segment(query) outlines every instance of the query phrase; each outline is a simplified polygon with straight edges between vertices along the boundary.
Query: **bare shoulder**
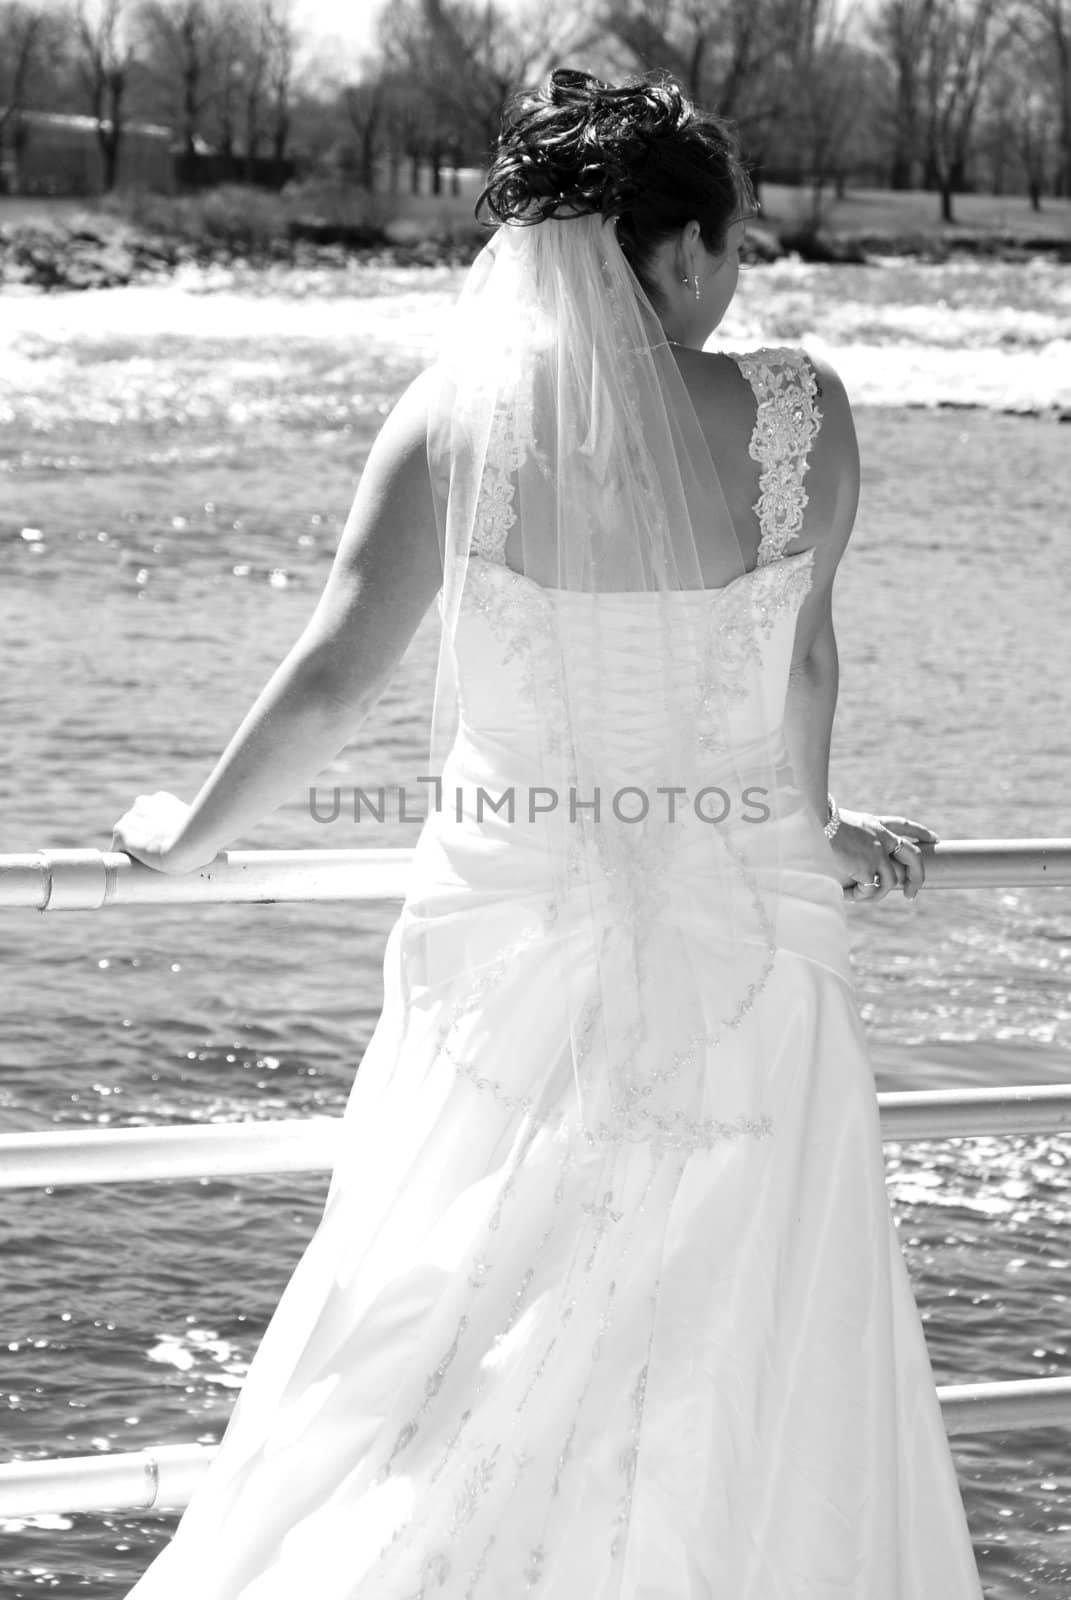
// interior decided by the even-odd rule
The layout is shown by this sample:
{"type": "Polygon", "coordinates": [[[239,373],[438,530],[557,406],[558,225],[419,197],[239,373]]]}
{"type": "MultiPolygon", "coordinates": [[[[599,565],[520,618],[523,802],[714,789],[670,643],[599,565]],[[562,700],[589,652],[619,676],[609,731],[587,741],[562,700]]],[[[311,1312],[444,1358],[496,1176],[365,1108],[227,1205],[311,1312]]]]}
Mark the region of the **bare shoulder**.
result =
{"type": "Polygon", "coordinates": [[[794,549],[814,548],[816,586],[829,585],[852,530],[859,492],[859,459],[850,403],[842,379],[826,358],[795,347],[775,346],[738,353],[686,350],[678,351],[678,364],[709,443],[733,519],[742,529],[753,516],[759,468],[751,454],[758,404],[793,398],[783,381],[786,372],[808,372],[814,376],[813,399],[817,416],[806,460],[804,487],[807,500],[803,527],[793,542],[794,549]]]}
{"type": "Polygon", "coordinates": [[[701,421],[705,413],[713,407],[721,421],[726,420],[726,415],[738,410],[745,421],[749,405],[753,408],[750,386],[735,358],[725,353],[676,346],[675,353],[678,366],[701,421]]]}
{"type": "Polygon", "coordinates": [[[779,375],[787,365],[798,366],[800,357],[814,375],[816,404],[822,421],[814,449],[821,448],[822,467],[839,462],[848,469],[857,461],[850,403],[841,378],[829,361],[800,348],[777,346],[736,353],[688,350],[678,351],[678,363],[701,421],[708,416],[715,416],[719,427],[736,422],[739,430],[750,431],[754,423],[757,396],[776,392],[769,383],[770,375],[779,375]]]}
{"type": "Polygon", "coordinates": [[[753,515],[757,491],[757,467],[749,452],[756,418],[755,400],[750,384],[733,357],[719,352],[679,348],[675,353],[679,369],[717,469],[733,521],[740,530],[754,524],[754,538],[759,537],[753,515]]]}
{"type": "Polygon", "coordinates": [[[390,410],[375,440],[373,451],[382,458],[389,458],[395,466],[419,467],[423,463],[426,467],[426,454],[428,423],[436,376],[435,370],[432,366],[418,374],[390,410]]]}
{"type": "Polygon", "coordinates": [[[834,453],[839,449],[844,450],[855,443],[854,427],[850,402],[844,383],[834,366],[823,356],[818,356],[806,351],[801,351],[814,374],[816,382],[816,398],[822,417],[821,435],[825,436],[827,447],[834,453]]]}

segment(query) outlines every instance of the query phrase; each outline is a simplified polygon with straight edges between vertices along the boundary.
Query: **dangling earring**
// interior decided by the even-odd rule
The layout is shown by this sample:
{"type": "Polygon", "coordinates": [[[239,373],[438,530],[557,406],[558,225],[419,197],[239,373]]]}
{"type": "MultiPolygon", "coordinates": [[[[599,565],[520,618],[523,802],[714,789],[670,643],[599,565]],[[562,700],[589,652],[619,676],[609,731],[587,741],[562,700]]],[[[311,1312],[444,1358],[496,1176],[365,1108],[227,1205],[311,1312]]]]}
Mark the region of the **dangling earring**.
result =
{"type": "Polygon", "coordinates": [[[694,288],[695,298],[698,302],[700,298],[700,289],[698,275],[694,279],[690,279],[686,275],[681,281],[686,287],[690,282],[694,282],[694,288]]]}

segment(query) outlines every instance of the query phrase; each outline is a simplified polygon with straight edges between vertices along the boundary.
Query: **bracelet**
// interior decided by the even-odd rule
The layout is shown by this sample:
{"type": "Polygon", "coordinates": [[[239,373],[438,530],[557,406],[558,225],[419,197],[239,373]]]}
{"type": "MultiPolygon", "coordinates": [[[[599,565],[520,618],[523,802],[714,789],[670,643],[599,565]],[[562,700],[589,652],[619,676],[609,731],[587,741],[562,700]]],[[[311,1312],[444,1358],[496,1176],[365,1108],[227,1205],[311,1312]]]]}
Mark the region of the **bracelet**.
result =
{"type": "Polygon", "coordinates": [[[827,839],[832,840],[840,826],[841,820],[840,811],[834,798],[830,793],[827,798],[829,818],[823,830],[827,839]]]}

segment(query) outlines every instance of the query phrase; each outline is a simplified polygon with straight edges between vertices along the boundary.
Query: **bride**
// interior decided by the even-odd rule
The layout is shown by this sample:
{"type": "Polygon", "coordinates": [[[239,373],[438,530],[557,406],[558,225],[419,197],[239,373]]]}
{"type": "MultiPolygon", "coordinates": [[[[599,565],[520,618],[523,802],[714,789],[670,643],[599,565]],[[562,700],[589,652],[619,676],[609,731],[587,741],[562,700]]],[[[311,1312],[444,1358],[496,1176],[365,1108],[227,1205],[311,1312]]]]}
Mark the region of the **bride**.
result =
{"type": "Polygon", "coordinates": [[[258,1349],[219,1451],[169,1544],[131,1593],[138,1600],[520,1600],[979,1600],[981,1589],[923,1333],[886,1197],[878,1107],[849,965],[844,901],[920,892],[928,829],[905,818],[839,810],[826,790],[838,670],[830,590],[856,514],[858,460],[848,400],[833,370],[792,348],[728,357],[703,348],[732,300],[751,192],[728,129],[661,77],[614,86],[562,69],[511,103],[482,202],[500,226],[470,272],[436,363],[405,393],[374,443],[321,601],[191,806],[162,793],[140,799],[116,825],[113,844],[163,872],[195,871],[323,770],[377,698],[432,602],[442,619],[425,821],[405,901],[385,951],[383,1012],[355,1079],[324,1214],[258,1349]]]}

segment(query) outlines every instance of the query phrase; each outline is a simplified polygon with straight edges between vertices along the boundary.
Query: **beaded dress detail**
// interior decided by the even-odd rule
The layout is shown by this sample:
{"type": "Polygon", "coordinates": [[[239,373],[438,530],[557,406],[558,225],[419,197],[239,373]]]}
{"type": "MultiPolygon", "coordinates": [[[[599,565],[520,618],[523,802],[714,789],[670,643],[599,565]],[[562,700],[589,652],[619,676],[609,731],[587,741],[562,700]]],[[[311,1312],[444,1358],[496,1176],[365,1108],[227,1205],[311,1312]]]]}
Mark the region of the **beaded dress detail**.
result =
{"type": "MultiPolygon", "coordinates": [[[[602,927],[571,925],[545,883],[527,830],[490,805],[458,822],[449,797],[481,786],[497,805],[546,779],[545,721],[554,696],[553,607],[585,605],[588,596],[543,588],[505,564],[522,430],[492,440],[486,495],[470,555],[457,637],[460,725],[443,778],[443,807],[424,823],[408,895],[385,950],[383,1012],[355,1079],[325,1213],[257,1352],[217,1458],[171,1541],[129,1600],[586,1600],[980,1600],[982,1594],[918,1312],[887,1201],[877,1099],[850,972],[844,900],[823,828],[795,786],[782,728],[797,615],[811,585],[813,552],[791,547],[802,526],[808,454],[822,422],[815,372],[802,352],[777,348],[734,358],[755,394],[761,542],[756,566],[724,588],[679,592],[672,650],[649,623],[641,594],[600,597],[600,660],[616,649],[620,670],[600,706],[623,773],[645,775],[653,674],[700,709],[716,693],[733,704],[731,738],[774,745],[790,798],[776,824],[784,884],[774,925],[754,916],[755,982],[714,1024],[695,1000],[695,973],[716,960],[727,932],[690,871],[687,830],[670,858],[658,830],[577,828],[577,847],[602,850],[602,927]],[[657,1063],[624,1099],[581,1128],[574,1117],[573,1062],[585,1060],[585,1018],[564,1049],[561,955],[581,982],[593,939],[628,939],[637,968],[613,1038],[624,1059],[657,1063]],[[693,959],[685,972],[675,958],[682,927],[693,959]]],[[[724,753],[725,717],[702,753],[715,786],[724,753]]],[[[746,869],[762,878],[760,849],[746,869]]]]}

